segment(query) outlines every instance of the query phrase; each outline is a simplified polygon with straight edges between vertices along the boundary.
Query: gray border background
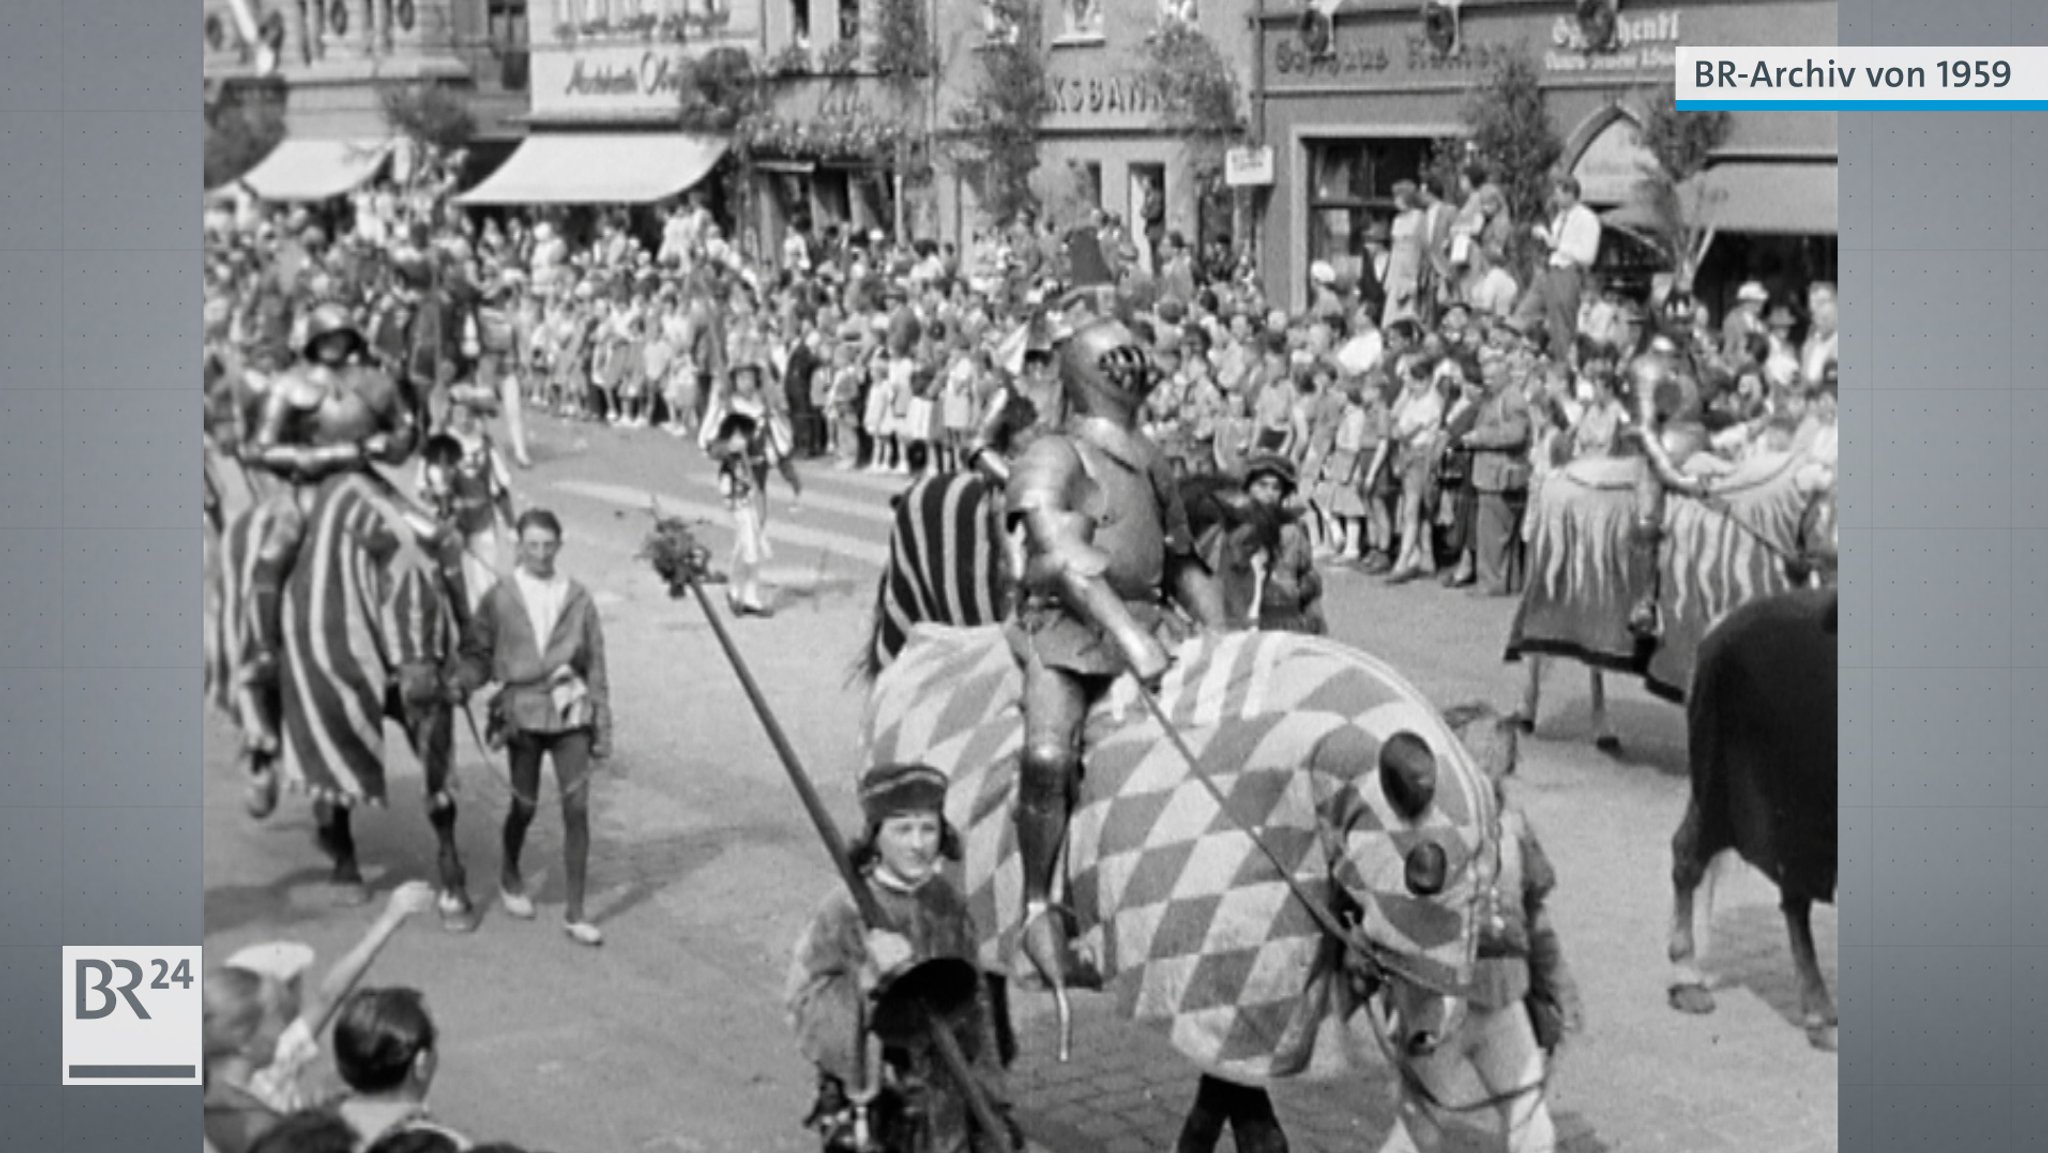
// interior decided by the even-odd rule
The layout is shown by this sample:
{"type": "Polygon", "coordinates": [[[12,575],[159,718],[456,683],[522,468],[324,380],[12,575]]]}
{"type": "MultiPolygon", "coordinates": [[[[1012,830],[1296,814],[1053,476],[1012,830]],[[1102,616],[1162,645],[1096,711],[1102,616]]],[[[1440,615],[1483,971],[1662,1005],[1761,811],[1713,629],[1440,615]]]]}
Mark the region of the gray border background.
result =
{"type": "MultiPolygon", "coordinates": [[[[2048,1018],[2048,785],[2021,751],[2048,737],[2048,611],[2018,607],[2048,549],[2048,403],[2032,371],[2048,347],[2048,242],[2048,115],[1962,113],[1841,117],[1841,266],[1844,379],[1841,899],[1841,1149],[2006,1151],[2047,1130],[2048,1073],[2039,1042],[2048,1018]]],[[[201,942],[197,342],[200,157],[198,5],[172,0],[0,0],[0,631],[0,878],[0,1129],[9,1148],[189,1153],[199,1118],[196,1089],[59,1089],[60,945],[201,942]]],[[[2042,44],[2048,7],[2033,0],[1840,0],[1842,44],[2042,44]]]]}

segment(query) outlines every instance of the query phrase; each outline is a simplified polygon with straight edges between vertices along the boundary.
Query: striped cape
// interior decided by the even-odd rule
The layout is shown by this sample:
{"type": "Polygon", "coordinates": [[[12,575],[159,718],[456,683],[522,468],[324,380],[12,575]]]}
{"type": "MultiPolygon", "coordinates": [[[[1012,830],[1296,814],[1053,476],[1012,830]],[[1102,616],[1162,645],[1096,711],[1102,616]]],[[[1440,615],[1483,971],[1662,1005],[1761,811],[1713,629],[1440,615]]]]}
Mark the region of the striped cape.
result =
{"type": "Polygon", "coordinates": [[[933,621],[970,628],[999,620],[1002,537],[993,512],[1001,494],[978,473],[965,472],[920,479],[893,499],[888,561],[879,583],[868,650],[862,657],[865,671],[871,677],[895,659],[917,623],[933,621]]]}
{"type": "MultiPolygon", "coordinates": [[[[1480,770],[1424,697],[1383,662],[1326,640],[1286,633],[1242,632],[1199,637],[1184,644],[1162,687],[1160,702],[1214,781],[1312,897],[1330,907],[1363,910],[1362,930],[1431,987],[1454,991],[1470,980],[1476,941],[1474,865],[1494,858],[1492,795],[1480,770]],[[1419,735],[1439,764],[1434,806],[1416,823],[1401,818],[1382,795],[1376,768],[1380,744],[1401,730],[1419,735]],[[1403,884],[1405,854],[1423,839],[1445,847],[1454,880],[1435,898],[1416,899],[1403,884]]],[[[1120,680],[1088,719],[1086,765],[1062,869],[1083,947],[1099,960],[1120,1013],[1158,1027],[1196,1065],[1239,1083],[1333,1076],[1380,1061],[1339,970],[1340,956],[1264,854],[1217,805],[1161,734],[1127,680],[1120,680]]],[[[1021,678],[1000,629],[921,626],[871,692],[863,731],[869,763],[920,759],[949,775],[948,819],[964,837],[963,889],[981,940],[980,963],[991,972],[1010,972],[1022,903],[1022,880],[1011,815],[1022,735],[1021,678]]]]}
{"type": "Polygon", "coordinates": [[[1650,692],[1681,702],[1690,688],[1699,643],[1718,620],[1743,602],[1792,588],[1780,554],[1796,552],[1801,518],[1808,502],[1797,481],[1805,456],[1779,452],[1754,458],[1714,484],[1718,509],[1693,498],[1674,495],[1666,499],[1659,599],[1665,629],[1645,666],[1625,622],[1642,589],[1629,580],[1628,551],[1640,457],[1582,458],[1550,474],[1530,504],[1532,531],[1528,549],[1528,577],[1506,649],[1510,661],[1526,653],[1563,655],[1600,667],[1644,674],[1650,692]]]}
{"type": "MultiPolygon", "coordinates": [[[[440,594],[436,571],[399,515],[367,477],[345,474],[327,480],[312,503],[298,555],[287,581],[282,608],[284,643],[280,673],[282,755],[279,764],[284,784],[324,800],[381,804],[386,800],[384,720],[393,715],[395,679],[401,665],[440,662],[452,648],[454,629],[440,594]]],[[[268,507],[257,505],[240,510],[228,521],[211,576],[207,679],[207,701],[241,726],[234,688],[250,634],[245,607],[268,507]]]]}

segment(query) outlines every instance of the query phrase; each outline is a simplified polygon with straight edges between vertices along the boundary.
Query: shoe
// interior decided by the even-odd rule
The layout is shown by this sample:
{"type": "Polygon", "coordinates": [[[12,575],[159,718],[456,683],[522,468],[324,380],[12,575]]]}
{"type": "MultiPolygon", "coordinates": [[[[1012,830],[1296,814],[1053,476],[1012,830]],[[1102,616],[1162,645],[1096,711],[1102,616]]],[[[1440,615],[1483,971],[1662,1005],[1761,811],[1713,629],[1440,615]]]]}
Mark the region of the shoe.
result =
{"type": "Polygon", "coordinates": [[[1384,583],[1391,586],[1404,584],[1417,579],[1424,575],[1420,570],[1413,568],[1404,568],[1396,566],[1386,577],[1384,583]]]}
{"type": "Polygon", "coordinates": [[[523,920],[531,920],[535,918],[536,912],[533,902],[525,893],[511,890],[502,890],[501,895],[501,905],[510,916],[523,920]]]}
{"type": "Polygon", "coordinates": [[[571,920],[564,923],[564,930],[570,938],[579,944],[590,947],[602,946],[604,939],[603,933],[591,922],[579,920],[571,920]]]}
{"type": "Polygon", "coordinates": [[[1375,552],[1367,557],[1361,567],[1364,572],[1369,575],[1379,575],[1388,572],[1392,566],[1392,561],[1385,553],[1375,552]]]}
{"type": "Polygon", "coordinates": [[[1452,588],[1469,587],[1476,583],[1476,575],[1461,574],[1455,571],[1443,575],[1439,580],[1444,588],[1452,588]]]}
{"type": "Polygon", "coordinates": [[[766,606],[756,604],[742,603],[741,612],[764,619],[773,618],[774,610],[766,606]]]}

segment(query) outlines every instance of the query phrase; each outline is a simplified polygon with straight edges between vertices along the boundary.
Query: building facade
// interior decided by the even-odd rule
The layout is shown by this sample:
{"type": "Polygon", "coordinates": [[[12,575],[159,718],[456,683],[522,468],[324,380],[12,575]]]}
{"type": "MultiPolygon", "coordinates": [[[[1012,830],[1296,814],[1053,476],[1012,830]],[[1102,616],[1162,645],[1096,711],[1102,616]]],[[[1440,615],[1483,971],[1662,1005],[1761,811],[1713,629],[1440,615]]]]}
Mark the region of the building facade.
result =
{"type": "Polygon", "coordinates": [[[528,0],[203,0],[203,76],[209,86],[277,82],[284,88],[285,140],[240,180],[260,197],[283,201],[319,201],[343,194],[389,165],[398,149],[383,111],[381,93],[388,84],[427,83],[445,86],[461,95],[477,125],[471,161],[486,168],[510,152],[524,132],[528,0]]]}
{"type": "MultiPolygon", "coordinates": [[[[1274,154],[1274,180],[1261,205],[1261,269],[1270,295],[1293,308],[1307,304],[1309,264],[1324,259],[1341,271],[1359,267],[1366,230],[1393,214],[1392,185],[1420,177],[1435,142],[1465,136],[1463,113],[1474,87],[1509,59],[1527,59],[1539,74],[1545,108],[1565,145],[1560,167],[1578,178],[1586,202],[1608,213],[1627,208],[1648,156],[1636,138],[1645,103],[1672,76],[1677,46],[1688,42],[1720,45],[1827,44],[1835,41],[1836,4],[1827,0],[1626,0],[1616,6],[1612,35],[1595,44],[1578,17],[1579,5],[1561,0],[1465,0],[1457,14],[1455,44],[1433,43],[1416,0],[1345,0],[1328,26],[1327,40],[1311,34],[1300,0],[1276,0],[1260,20],[1263,142],[1274,154]]],[[[1713,304],[1721,288],[1748,277],[1791,283],[1832,269],[1834,260],[1836,131],[1833,113],[1734,113],[1728,138],[1702,178],[1711,188],[1718,237],[1700,273],[1700,293],[1713,304]]]]}
{"type": "MultiPolygon", "coordinates": [[[[1039,0],[1039,32],[1045,84],[1045,113],[1040,124],[1039,171],[1032,188],[1045,212],[1063,225],[1079,224],[1095,208],[1122,218],[1132,235],[1160,236],[1175,231],[1191,242],[1229,230],[1229,202],[1220,199],[1222,149],[1193,142],[1174,129],[1155,75],[1147,40],[1173,21],[1191,24],[1214,45],[1244,94],[1253,60],[1252,0],[1141,0],[1112,5],[1099,0],[1039,0]]],[[[935,111],[942,140],[952,132],[959,109],[969,104],[984,75],[980,49],[992,35],[1001,35],[984,0],[946,4],[937,35],[945,66],[935,111]]],[[[940,235],[960,241],[1001,222],[989,219],[971,179],[940,164],[936,190],[940,235]]]]}

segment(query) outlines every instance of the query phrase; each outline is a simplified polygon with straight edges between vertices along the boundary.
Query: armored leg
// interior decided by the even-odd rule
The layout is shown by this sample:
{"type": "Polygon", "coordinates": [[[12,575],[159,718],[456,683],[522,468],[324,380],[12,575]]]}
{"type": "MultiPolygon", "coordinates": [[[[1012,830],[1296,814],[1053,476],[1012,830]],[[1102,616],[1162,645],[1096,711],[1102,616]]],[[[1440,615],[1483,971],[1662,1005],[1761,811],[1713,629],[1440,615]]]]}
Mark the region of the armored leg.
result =
{"type": "Polygon", "coordinates": [[[1661,486],[1647,468],[1636,494],[1636,518],[1630,529],[1627,553],[1628,576],[1631,585],[1641,591],[1629,614],[1628,627],[1638,637],[1653,639],[1661,634],[1661,623],[1658,605],[1660,586],[1660,548],[1663,538],[1664,493],[1661,486]]]}
{"type": "Polygon", "coordinates": [[[1088,703],[1085,682],[1073,675],[1046,667],[1034,657],[1025,666],[1026,729],[1015,815],[1024,886],[1024,952],[1055,989],[1068,984],[1094,984],[1094,977],[1072,953],[1066,925],[1052,912],[1050,897],[1060,848],[1067,831],[1073,795],[1081,767],[1077,744],[1088,703]]]}
{"type": "Polygon", "coordinates": [[[274,754],[279,746],[279,708],[277,686],[282,645],[281,603],[283,582],[296,556],[304,532],[304,518],[288,490],[273,497],[251,577],[246,618],[248,631],[242,674],[247,706],[245,718],[251,747],[261,754],[274,754]]]}

